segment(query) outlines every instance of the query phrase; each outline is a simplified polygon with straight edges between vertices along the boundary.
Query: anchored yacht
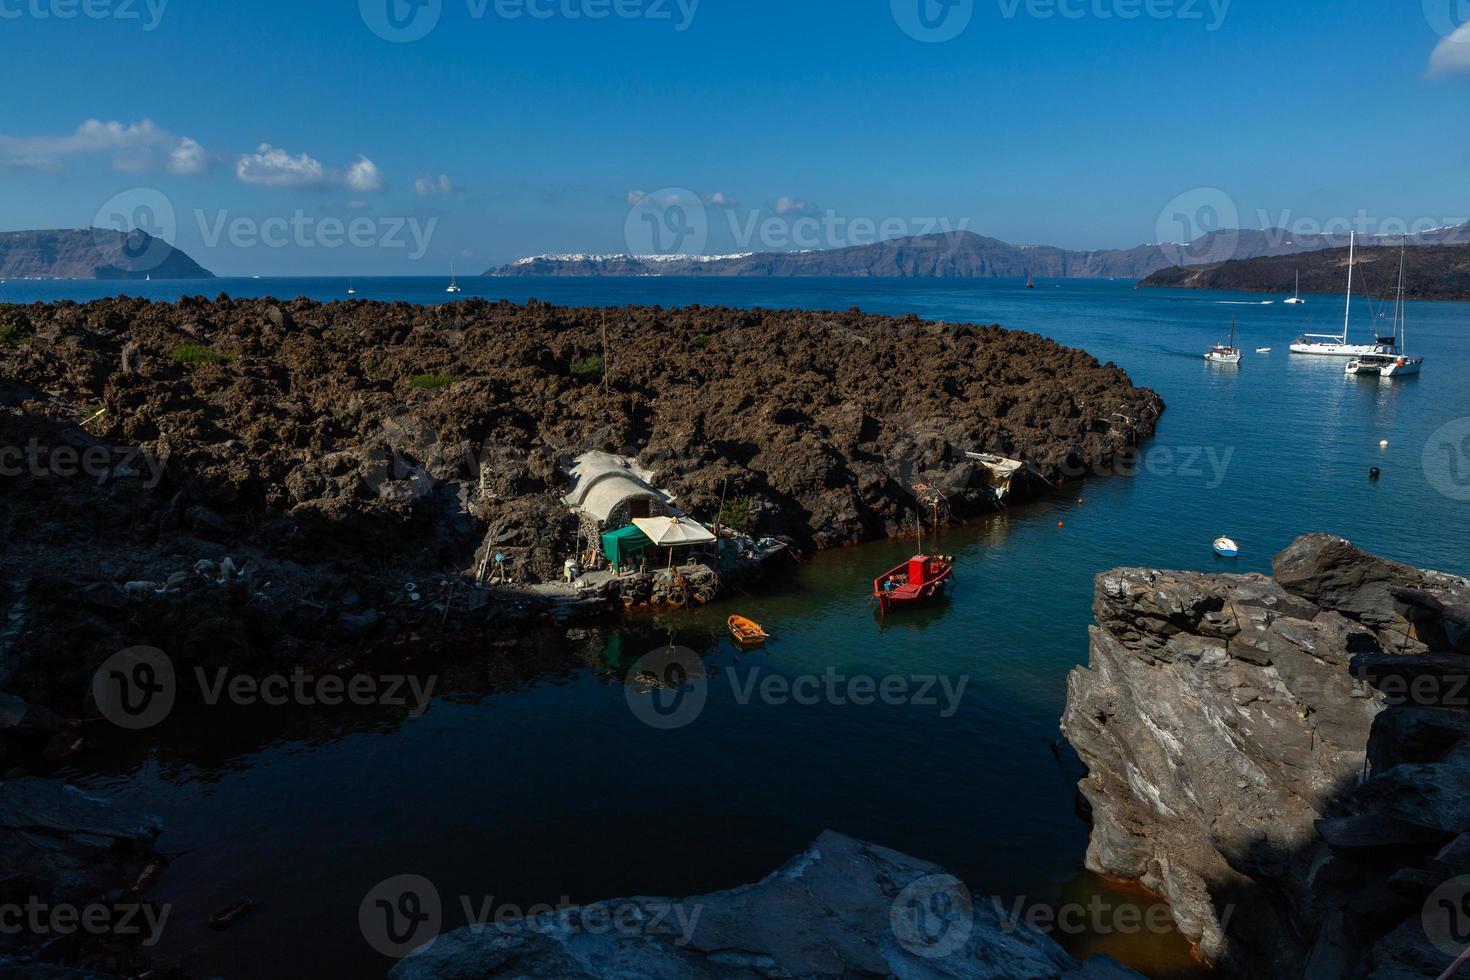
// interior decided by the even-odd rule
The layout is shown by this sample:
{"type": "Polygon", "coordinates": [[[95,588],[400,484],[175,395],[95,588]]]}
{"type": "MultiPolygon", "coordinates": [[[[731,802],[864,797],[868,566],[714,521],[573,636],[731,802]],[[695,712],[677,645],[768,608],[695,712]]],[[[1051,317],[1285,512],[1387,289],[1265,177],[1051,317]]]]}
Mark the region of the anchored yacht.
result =
{"type": "Polygon", "coordinates": [[[1376,354],[1378,345],[1350,344],[1348,340],[1352,302],[1353,275],[1355,258],[1355,231],[1350,235],[1350,248],[1346,308],[1343,331],[1341,335],[1305,334],[1292,344],[1290,349],[1293,353],[1332,356],[1355,357],[1376,354]]]}
{"type": "Polygon", "coordinates": [[[1401,249],[1401,260],[1394,323],[1394,335],[1389,337],[1380,337],[1373,353],[1360,356],[1349,361],[1344,370],[1349,375],[1377,375],[1382,378],[1420,374],[1424,357],[1409,357],[1406,353],[1405,251],[1401,249]]]}

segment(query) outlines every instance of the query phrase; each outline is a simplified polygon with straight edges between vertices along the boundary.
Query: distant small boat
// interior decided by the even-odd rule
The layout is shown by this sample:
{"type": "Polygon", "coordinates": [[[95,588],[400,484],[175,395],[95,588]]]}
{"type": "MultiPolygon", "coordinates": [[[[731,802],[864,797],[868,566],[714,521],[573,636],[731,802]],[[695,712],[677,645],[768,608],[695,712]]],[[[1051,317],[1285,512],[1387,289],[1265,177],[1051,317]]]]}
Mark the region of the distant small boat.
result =
{"type": "Polygon", "coordinates": [[[1221,536],[1214,541],[1213,548],[1216,554],[1222,557],[1233,558],[1238,557],[1240,548],[1237,543],[1229,537],[1221,536]]]}
{"type": "Polygon", "coordinates": [[[917,555],[874,580],[874,596],[878,601],[880,610],[885,613],[895,608],[922,603],[944,594],[954,581],[952,558],[941,556],[917,555]]]}
{"type": "Polygon", "coordinates": [[[1307,302],[1300,296],[1300,273],[1297,269],[1296,278],[1296,288],[1293,297],[1284,300],[1284,303],[1291,305],[1303,305],[1307,302]]]}
{"type": "Polygon", "coordinates": [[[732,615],[727,622],[730,633],[737,643],[744,645],[758,645],[770,638],[768,633],[757,623],[745,617],[737,615],[732,615]]]}
{"type": "Polygon", "coordinates": [[[1256,353],[1261,354],[1267,354],[1272,352],[1272,347],[1261,347],[1256,349],[1256,353]]]}
{"type": "Polygon", "coordinates": [[[355,295],[356,291],[352,284],[352,280],[349,276],[349,284],[346,292],[349,295],[355,295]]]}
{"type": "Polygon", "coordinates": [[[1034,281],[1034,279],[1029,273],[1026,288],[1029,290],[1034,290],[1036,287],[1034,281]]]}
{"type": "Polygon", "coordinates": [[[452,264],[451,265],[451,282],[445,291],[448,293],[458,293],[463,290],[457,285],[457,281],[455,277],[452,264]]]}
{"type": "Polygon", "coordinates": [[[1204,355],[1206,360],[1215,363],[1238,365],[1242,358],[1242,351],[1235,346],[1236,338],[1236,319],[1232,318],[1229,340],[1229,344],[1218,344],[1213,347],[1204,355]]]}

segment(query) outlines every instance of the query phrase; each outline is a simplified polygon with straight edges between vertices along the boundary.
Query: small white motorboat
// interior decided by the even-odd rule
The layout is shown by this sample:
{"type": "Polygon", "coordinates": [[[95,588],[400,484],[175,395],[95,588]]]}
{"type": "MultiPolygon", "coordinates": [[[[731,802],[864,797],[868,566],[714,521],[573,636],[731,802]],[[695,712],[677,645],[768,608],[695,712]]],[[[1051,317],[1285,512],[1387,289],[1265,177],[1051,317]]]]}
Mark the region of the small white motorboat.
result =
{"type": "Polygon", "coordinates": [[[1213,542],[1213,549],[1218,556],[1232,558],[1238,557],[1240,548],[1237,543],[1232,539],[1222,535],[1213,542]]]}
{"type": "Polygon", "coordinates": [[[1261,354],[1268,354],[1272,352],[1272,347],[1262,347],[1256,349],[1256,353],[1261,354]]]}

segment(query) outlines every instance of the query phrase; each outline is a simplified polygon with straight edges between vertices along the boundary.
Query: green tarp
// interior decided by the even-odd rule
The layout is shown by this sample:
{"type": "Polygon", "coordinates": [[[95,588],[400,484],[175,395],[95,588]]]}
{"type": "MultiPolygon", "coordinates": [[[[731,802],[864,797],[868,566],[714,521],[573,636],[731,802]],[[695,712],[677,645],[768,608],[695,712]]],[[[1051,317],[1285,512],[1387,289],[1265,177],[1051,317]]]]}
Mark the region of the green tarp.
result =
{"type": "Polygon", "coordinates": [[[645,548],[652,544],[651,540],[637,527],[630,525],[621,529],[605,533],[602,537],[603,553],[607,560],[612,562],[616,571],[621,572],[623,568],[636,566],[645,548]]]}

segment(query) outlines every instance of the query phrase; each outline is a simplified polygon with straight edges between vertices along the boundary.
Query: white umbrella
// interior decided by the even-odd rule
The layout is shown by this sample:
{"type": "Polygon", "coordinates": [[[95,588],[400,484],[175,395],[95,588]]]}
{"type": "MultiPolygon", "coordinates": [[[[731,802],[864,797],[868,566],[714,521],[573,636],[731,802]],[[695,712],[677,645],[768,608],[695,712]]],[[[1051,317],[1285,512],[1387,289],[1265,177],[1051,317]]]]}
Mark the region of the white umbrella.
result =
{"type": "Polygon", "coordinates": [[[696,521],[686,517],[658,517],[654,518],[636,518],[631,522],[649,538],[654,545],[662,547],[672,547],[710,543],[716,540],[714,534],[696,521]]]}

